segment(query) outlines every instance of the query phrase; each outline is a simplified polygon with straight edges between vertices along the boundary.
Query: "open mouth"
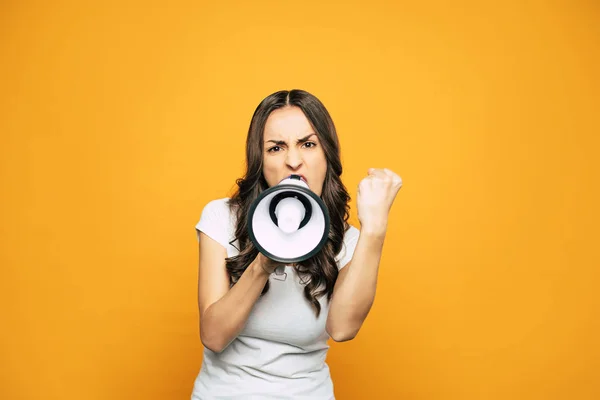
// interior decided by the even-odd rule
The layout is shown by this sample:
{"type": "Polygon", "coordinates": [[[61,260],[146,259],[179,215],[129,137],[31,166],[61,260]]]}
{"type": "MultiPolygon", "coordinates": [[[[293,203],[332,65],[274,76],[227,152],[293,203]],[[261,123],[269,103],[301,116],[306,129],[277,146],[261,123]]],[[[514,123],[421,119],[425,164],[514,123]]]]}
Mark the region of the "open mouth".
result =
{"type": "Polygon", "coordinates": [[[286,179],[293,178],[291,177],[299,178],[307,184],[308,184],[308,182],[305,176],[300,174],[291,174],[280,181],[280,182],[286,179]]]}

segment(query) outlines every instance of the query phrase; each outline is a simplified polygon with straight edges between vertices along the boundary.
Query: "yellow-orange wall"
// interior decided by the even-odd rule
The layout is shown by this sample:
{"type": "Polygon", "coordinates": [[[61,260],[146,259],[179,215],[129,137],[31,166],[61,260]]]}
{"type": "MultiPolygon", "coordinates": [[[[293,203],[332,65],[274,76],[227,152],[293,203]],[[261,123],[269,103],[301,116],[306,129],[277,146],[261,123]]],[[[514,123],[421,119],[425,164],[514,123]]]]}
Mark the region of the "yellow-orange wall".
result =
{"type": "MultiPolygon", "coordinates": [[[[0,96],[1,246],[0,399],[156,400],[188,398],[201,362],[196,303],[197,245],[194,227],[203,206],[212,199],[229,195],[243,169],[245,136],[252,112],[262,98],[279,89],[303,88],[317,95],[329,109],[339,129],[345,172],[343,178],[352,195],[369,167],[391,168],[405,180],[391,213],[375,306],[356,340],[332,345],[328,358],[338,399],[524,399],[600,399],[599,246],[599,206],[600,6],[593,1],[416,2],[326,2],[314,1],[165,2],[145,1],[78,2],[6,1],[0,4],[0,96]]],[[[352,222],[358,226],[353,202],[352,222]]]]}

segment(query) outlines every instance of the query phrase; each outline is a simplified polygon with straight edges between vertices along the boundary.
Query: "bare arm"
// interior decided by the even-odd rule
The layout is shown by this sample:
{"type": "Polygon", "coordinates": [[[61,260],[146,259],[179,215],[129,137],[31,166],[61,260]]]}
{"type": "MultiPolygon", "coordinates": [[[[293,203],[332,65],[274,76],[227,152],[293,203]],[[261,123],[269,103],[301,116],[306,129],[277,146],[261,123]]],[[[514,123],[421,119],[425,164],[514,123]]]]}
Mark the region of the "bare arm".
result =
{"type": "Polygon", "coordinates": [[[381,169],[369,168],[368,176],[359,183],[357,195],[357,203],[358,217],[361,224],[361,231],[351,262],[341,270],[336,281],[326,325],[327,332],[335,341],[342,341],[349,340],[355,337],[367,316],[374,301],[376,289],[379,266],[387,229],[389,212],[396,196],[402,185],[402,178],[387,168],[381,169]]]}
{"type": "Polygon", "coordinates": [[[362,230],[361,231],[352,259],[340,272],[335,285],[330,308],[326,325],[328,334],[336,341],[344,341],[354,339],[370,310],[375,298],[379,265],[385,236],[385,232],[374,232],[362,230]]]}
{"type": "Polygon", "coordinates": [[[277,265],[260,253],[245,271],[235,285],[230,290],[225,258],[227,257],[226,250],[223,246],[202,232],[200,236],[199,252],[198,302],[200,317],[200,335],[203,345],[214,352],[221,352],[237,337],[243,328],[254,305],[261,293],[269,277],[268,271],[273,271],[277,265]]]}

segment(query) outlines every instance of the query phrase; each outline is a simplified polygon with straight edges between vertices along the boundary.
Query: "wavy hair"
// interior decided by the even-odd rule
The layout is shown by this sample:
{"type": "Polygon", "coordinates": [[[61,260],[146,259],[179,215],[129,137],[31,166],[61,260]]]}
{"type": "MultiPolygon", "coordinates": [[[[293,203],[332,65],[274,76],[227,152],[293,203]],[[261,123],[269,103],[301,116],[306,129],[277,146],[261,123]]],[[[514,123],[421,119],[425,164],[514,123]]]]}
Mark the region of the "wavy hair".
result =
{"type": "MultiPolygon", "coordinates": [[[[330,228],[327,241],[322,250],[310,258],[293,266],[304,285],[304,296],[310,302],[318,318],[322,309],[318,299],[326,294],[330,302],[338,272],[337,264],[335,258],[342,248],[344,234],[348,228],[349,208],[350,195],[341,181],[342,169],[339,140],[334,124],[326,108],[314,95],[302,90],[295,89],[290,91],[278,91],[266,97],[257,107],[251,120],[246,143],[246,172],[244,177],[236,180],[237,189],[228,202],[231,210],[237,216],[236,223],[235,238],[230,244],[238,240],[240,254],[226,259],[226,267],[230,277],[230,287],[234,285],[257,255],[258,251],[249,238],[247,216],[251,205],[264,190],[269,188],[262,172],[263,164],[263,142],[265,125],[270,113],[279,108],[294,106],[300,108],[314,129],[322,145],[327,162],[327,168],[321,198],[326,206],[330,215],[330,228]]],[[[269,290],[270,284],[268,280],[260,295],[263,295],[269,290]]]]}

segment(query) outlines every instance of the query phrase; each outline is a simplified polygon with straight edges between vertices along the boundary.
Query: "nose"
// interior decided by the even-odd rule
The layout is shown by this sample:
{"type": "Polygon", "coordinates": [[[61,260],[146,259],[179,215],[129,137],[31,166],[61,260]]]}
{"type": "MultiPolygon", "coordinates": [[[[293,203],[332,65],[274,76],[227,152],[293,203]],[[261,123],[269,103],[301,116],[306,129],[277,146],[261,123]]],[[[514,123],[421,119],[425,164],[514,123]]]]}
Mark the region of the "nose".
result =
{"type": "Polygon", "coordinates": [[[290,169],[295,170],[297,170],[302,164],[302,159],[300,154],[297,150],[293,149],[288,151],[286,158],[286,163],[290,169]]]}

